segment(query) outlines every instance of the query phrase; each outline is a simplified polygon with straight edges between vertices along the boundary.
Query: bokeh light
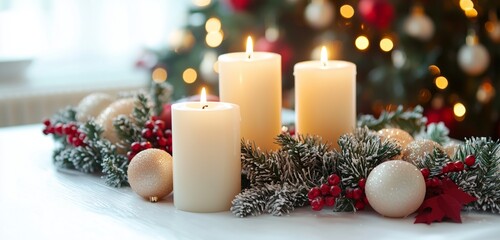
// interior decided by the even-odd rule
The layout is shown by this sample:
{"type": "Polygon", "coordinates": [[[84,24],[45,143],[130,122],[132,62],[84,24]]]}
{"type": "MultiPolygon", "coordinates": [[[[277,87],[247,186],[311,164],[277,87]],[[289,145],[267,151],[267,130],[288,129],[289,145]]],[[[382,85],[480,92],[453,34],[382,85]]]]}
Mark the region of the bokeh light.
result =
{"type": "Polygon", "coordinates": [[[197,71],[192,68],[187,68],[183,73],[183,79],[185,83],[190,84],[195,82],[197,78],[197,71]]]}

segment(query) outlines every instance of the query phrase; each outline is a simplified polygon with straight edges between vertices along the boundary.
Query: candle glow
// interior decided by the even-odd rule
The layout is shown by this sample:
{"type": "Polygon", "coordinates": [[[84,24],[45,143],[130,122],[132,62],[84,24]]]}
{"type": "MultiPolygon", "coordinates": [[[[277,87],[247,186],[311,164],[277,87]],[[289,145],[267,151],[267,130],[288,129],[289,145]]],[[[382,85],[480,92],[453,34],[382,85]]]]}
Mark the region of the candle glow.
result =
{"type": "Polygon", "coordinates": [[[323,46],[321,50],[321,59],[320,57],[322,65],[325,66],[327,65],[328,59],[327,51],[325,46],[323,46]]]}
{"type": "Polygon", "coordinates": [[[246,46],[246,53],[248,58],[250,59],[252,55],[253,51],[253,44],[252,40],[250,36],[248,36],[246,46]]]}
{"type": "Polygon", "coordinates": [[[200,100],[200,104],[202,107],[202,109],[204,109],[208,107],[207,102],[206,91],[204,86],[201,91],[200,100]]]}

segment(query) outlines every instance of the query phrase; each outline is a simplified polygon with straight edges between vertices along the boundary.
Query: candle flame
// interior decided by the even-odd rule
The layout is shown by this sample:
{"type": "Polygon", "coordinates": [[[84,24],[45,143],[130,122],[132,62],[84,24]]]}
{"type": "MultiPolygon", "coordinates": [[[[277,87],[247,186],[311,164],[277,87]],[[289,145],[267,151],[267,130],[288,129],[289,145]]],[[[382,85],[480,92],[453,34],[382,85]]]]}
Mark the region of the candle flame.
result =
{"type": "Polygon", "coordinates": [[[321,64],[322,62],[323,66],[326,66],[328,61],[328,57],[327,50],[325,46],[323,46],[321,50],[321,64]]]}
{"type": "Polygon", "coordinates": [[[252,55],[253,51],[253,44],[252,39],[249,35],[247,39],[246,49],[246,53],[248,58],[250,59],[252,55]]]}
{"type": "Polygon", "coordinates": [[[201,91],[200,99],[200,103],[205,104],[207,101],[207,99],[205,87],[203,87],[201,91]]]}

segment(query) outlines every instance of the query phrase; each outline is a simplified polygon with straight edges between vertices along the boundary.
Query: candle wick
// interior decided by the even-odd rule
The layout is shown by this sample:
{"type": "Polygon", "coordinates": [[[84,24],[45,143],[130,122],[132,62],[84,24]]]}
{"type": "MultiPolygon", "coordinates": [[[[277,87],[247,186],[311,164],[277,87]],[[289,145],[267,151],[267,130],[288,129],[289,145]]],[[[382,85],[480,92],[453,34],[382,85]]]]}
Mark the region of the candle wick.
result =
{"type": "Polygon", "coordinates": [[[250,59],[251,59],[251,54],[247,54],[247,58],[250,59]]]}
{"type": "Polygon", "coordinates": [[[202,109],[208,108],[208,105],[204,105],[203,107],[202,105],[202,109]]]}
{"type": "Polygon", "coordinates": [[[325,68],[327,65],[327,63],[323,61],[322,63],[325,68]]]}

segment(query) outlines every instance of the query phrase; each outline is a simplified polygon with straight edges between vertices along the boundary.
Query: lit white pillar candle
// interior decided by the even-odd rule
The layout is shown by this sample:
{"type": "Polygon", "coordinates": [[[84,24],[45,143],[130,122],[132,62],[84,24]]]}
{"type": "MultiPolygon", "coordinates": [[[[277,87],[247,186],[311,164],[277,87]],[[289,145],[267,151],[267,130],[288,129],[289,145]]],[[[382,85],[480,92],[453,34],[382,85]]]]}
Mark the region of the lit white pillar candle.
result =
{"type": "Polygon", "coordinates": [[[343,61],[328,61],[327,56],[326,48],[323,46],[320,61],[309,61],[297,63],[294,67],[295,87],[296,132],[302,134],[318,135],[322,137],[324,142],[329,142],[333,147],[338,149],[337,141],[341,135],[350,132],[355,128],[356,120],[356,67],[354,63],[343,61]]]}
{"type": "Polygon", "coordinates": [[[229,210],[233,199],[241,191],[240,130],[240,113],[238,105],[222,102],[206,102],[206,95],[203,88],[200,102],[187,102],[172,104],[172,133],[174,154],[173,159],[174,204],[177,209],[193,212],[216,212],[229,210]]]}
{"type": "Polygon", "coordinates": [[[230,53],[219,56],[218,60],[219,74],[219,86],[220,100],[226,102],[230,102],[240,106],[241,116],[241,135],[243,139],[253,141],[263,150],[274,150],[278,147],[274,142],[275,137],[281,132],[281,108],[282,104],[281,83],[281,57],[279,54],[264,52],[253,52],[252,42],[249,36],[247,43],[247,52],[242,52],[230,53]]]}

